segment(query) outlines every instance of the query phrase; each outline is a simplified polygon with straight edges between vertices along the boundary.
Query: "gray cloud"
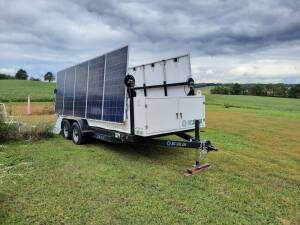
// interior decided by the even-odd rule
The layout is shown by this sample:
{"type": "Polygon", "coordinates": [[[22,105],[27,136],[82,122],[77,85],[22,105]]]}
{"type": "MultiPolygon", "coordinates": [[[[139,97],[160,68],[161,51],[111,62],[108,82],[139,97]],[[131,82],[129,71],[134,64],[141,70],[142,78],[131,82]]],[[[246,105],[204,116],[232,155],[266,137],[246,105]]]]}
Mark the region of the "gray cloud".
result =
{"type": "Polygon", "coordinates": [[[300,58],[300,2],[292,0],[269,0],[247,1],[220,0],[204,1],[116,1],[68,0],[64,1],[54,0],[50,1],[34,0],[29,2],[24,0],[0,0],[1,13],[0,18],[0,70],[12,71],[20,67],[27,69],[31,74],[40,75],[49,70],[54,72],[65,67],[126,44],[130,44],[130,64],[137,64],[183,53],[190,52],[193,59],[193,73],[203,82],[207,81],[276,82],[280,81],[291,82],[300,82],[300,69],[296,66],[300,58]],[[284,67],[274,70],[275,63],[284,67]],[[251,69],[258,65],[259,70],[251,69]],[[274,71],[282,72],[274,75],[274,71]]]}

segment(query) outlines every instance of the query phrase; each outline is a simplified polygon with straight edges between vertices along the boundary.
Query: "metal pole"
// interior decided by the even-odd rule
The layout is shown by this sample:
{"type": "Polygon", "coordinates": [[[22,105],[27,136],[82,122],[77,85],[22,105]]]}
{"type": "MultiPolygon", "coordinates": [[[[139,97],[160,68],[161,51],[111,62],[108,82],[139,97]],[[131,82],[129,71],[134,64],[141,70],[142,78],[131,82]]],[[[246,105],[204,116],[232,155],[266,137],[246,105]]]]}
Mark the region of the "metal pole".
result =
{"type": "Polygon", "coordinates": [[[195,120],[195,140],[200,141],[200,132],[199,134],[200,130],[200,124],[199,120],[195,120]]]}
{"type": "Polygon", "coordinates": [[[129,88],[129,92],[130,104],[130,125],[131,135],[134,135],[135,133],[134,117],[134,106],[133,91],[135,91],[131,88],[129,88]]]}
{"type": "MultiPolygon", "coordinates": [[[[200,122],[199,120],[195,120],[195,141],[199,141],[200,143],[200,122]]],[[[200,163],[201,151],[202,145],[201,147],[196,149],[196,160],[195,167],[200,167],[200,163]]]]}

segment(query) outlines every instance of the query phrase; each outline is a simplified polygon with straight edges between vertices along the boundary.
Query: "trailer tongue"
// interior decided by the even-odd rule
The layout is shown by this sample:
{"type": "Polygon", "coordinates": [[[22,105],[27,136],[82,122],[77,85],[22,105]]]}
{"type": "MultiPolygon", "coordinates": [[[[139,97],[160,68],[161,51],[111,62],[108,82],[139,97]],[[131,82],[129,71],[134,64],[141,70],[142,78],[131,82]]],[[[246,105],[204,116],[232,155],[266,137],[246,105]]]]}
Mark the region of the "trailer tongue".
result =
{"type": "Polygon", "coordinates": [[[194,81],[191,76],[190,61],[189,55],[185,55],[135,67],[127,68],[128,58],[128,46],[122,48],[58,72],[57,76],[56,99],[56,112],[58,116],[55,129],[57,133],[62,132],[65,139],[72,139],[75,144],[82,144],[88,135],[104,141],[119,143],[157,144],[169,147],[194,148],[196,153],[196,162],[194,168],[187,171],[186,175],[190,175],[209,167],[209,164],[200,165],[200,156],[216,149],[210,141],[200,140],[200,128],[205,127],[205,97],[201,95],[196,95],[194,89],[194,81]],[[160,140],[155,137],[164,136],[174,134],[183,139],[182,141],[174,140],[160,140]],[[185,132],[195,131],[194,137],[185,132]]]}
{"type": "MultiPolygon", "coordinates": [[[[205,155],[209,152],[219,150],[208,140],[204,140],[202,141],[200,140],[199,129],[195,129],[195,137],[193,137],[185,133],[176,133],[177,136],[180,137],[186,141],[181,141],[175,140],[177,141],[170,140],[148,139],[142,142],[145,144],[155,144],[164,146],[169,147],[190,148],[191,148],[195,149],[196,157],[195,163],[193,167],[189,169],[187,169],[186,173],[183,174],[186,176],[190,176],[196,173],[198,173],[206,169],[210,168],[210,164],[209,163],[201,164],[200,161],[204,155],[205,155]]],[[[199,128],[199,122],[197,119],[194,124],[199,128]]]]}

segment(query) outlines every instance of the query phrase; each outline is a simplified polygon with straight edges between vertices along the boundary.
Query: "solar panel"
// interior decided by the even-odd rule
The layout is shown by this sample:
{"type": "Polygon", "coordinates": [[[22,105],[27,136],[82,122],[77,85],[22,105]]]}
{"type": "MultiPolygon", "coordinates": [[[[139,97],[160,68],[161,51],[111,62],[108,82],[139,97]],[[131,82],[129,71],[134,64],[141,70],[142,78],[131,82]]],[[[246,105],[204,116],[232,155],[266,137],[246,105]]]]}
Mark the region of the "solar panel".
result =
{"type": "Polygon", "coordinates": [[[56,111],[59,114],[74,116],[120,123],[124,121],[125,91],[124,79],[127,72],[128,50],[128,46],[122,48],[69,68],[62,71],[58,72],[57,77],[56,111]]]}
{"type": "Polygon", "coordinates": [[[89,61],[89,75],[88,90],[87,109],[87,113],[86,117],[92,119],[96,119],[101,120],[102,118],[103,87],[104,80],[105,58],[105,56],[101,56],[89,61]]]}
{"type": "Polygon", "coordinates": [[[88,72],[88,62],[85,62],[80,64],[75,67],[75,74],[76,74],[75,78],[75,82],[74,109],[74,116],[83,117],[85,117],[86,99],[88,72]]]}
{"type": "Polygon", "coordinates": [[[61,114],[62,114],[63,110],[63,104],[64,86],[64,81],[65,75],[64,71],[62,71],[57,73],[57,78],[56,95],[56,100],[55,105],[56,113],[61,114]]]}
{"type": "Polygon", "coordinates": [[[123,122],[124,118],[125,89],[124,80],[127,70],[127,66],[128,46],[120,49],[113,52],[107,54],[106,57],[105,81],[104,101],[103,110],[103,115],[102,119],[108,121],[119,122],[123,122]]]}
{"type": "Polygon", "coordinates": [[[63,114],[66,115],[73,115],[73,103],[74,93],[75,75],[75,67],[72,67],[65,70],[65,82],[64,99],[64,103],[63,114]]]}

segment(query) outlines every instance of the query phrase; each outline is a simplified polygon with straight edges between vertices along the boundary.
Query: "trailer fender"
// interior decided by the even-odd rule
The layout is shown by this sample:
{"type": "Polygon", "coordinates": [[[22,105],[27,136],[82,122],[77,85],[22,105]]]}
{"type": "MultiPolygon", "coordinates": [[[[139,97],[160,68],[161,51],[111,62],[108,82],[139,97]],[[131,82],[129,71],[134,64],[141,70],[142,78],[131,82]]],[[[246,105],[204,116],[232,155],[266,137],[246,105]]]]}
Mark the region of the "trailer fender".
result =
{"type": "Polygon", "coordinates": [[[74,122],[78,123],[79,126],[82,132],[86,133],[87,132],[91,132],[91,131],[88,124],[86,119],[75,118],[71,117],[72,118],[68,117],[63,117],[65,118],[61,118],[60,121],[59,125],[57,124],[58,127],[60,124],[60,129],[64,120],[65,120],[69,121],[71,126],[72,126],[74,122]]]}
{"type": "Polygon", "coordinates": [[[89,126],[86,120],[84,119],[76,119],[75,121],[78,123],[82,132],[89,132],[90,128],[89,130],[89,126]]]}

